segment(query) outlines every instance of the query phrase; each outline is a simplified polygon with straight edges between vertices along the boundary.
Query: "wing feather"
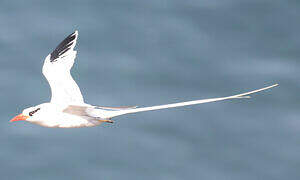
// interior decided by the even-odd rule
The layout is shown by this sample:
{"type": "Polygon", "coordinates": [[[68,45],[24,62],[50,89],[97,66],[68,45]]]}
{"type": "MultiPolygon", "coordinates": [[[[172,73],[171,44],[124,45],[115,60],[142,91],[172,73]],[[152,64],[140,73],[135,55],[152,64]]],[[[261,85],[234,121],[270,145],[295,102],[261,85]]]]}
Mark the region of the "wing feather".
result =
{"type": "Polygon", "coordinates": [[[71,76],[70,71],[74,63],[76,56],[77,51],[73,51],[76,44],[78,36],[78,31],[75,32],[66,37],[45,59],[43,69],[43,73],[49,83],[51,90],[52,95],[51,99],[51,103],[64,104],[85,104],[80,90],[78,86],[71,76]]]}
{"type": "Polygon", "coordinates": [[[59,58],[60,57],[65,53],[72,48],[72,51],[75,45],[76,45],[76,41],[78,34],[78,33],[76,30],[75,32],[66,37],[55,49],[50,55],[50,62],[54,62],[58,60],[59,58]]]}

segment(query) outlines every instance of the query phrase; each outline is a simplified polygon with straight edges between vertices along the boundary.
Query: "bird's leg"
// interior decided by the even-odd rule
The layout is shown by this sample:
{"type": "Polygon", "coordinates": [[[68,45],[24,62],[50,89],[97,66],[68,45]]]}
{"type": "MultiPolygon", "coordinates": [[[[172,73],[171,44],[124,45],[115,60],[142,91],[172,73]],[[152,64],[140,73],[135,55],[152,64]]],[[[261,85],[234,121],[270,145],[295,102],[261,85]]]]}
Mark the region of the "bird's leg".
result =
{"type": "Polygon", "coordinates": [[[113,123],[114,123],[114,121],[109,119],[105,119],[103,120],[99,120],[100,122],[113,123]]]}

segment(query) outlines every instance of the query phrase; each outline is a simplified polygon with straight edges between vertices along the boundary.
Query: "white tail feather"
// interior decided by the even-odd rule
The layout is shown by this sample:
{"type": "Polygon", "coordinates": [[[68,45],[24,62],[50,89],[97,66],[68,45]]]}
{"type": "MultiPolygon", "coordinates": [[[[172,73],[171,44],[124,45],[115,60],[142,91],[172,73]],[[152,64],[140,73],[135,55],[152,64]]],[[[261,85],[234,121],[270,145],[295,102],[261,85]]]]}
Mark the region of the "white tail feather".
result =
{"type": "Polygon", "coordinates": [[[148,111],[171,108],[185,106],[199,104],[211,102],[220,101],[229,99],[242,98],[249,98],[251,97],[246,95],[248,95],[262,91],[278,86],[278,84],[274,84],[274,85],[263,88],[256,90],[240,94],[226,97],[216,98],[207,99],[191,101],[177,103],[162,105],[147,107],[138,108],[134,109],[123,110],[117,111],[102,111],[101,114],[101,118],[110,118],[126,114],[133,113],[148,111]]]}

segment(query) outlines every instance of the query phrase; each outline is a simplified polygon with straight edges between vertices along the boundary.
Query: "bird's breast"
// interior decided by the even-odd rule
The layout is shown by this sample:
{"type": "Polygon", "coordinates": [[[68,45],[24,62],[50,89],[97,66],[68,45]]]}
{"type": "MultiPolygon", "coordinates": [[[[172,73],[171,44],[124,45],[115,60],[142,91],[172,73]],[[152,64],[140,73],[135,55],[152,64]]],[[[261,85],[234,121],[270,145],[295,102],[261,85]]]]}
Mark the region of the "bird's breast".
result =
{"type": "Polygon", "coordinates": [[[101,122],[96,119],[92,119],[90,118],[64,114],[58,117],[47,118],[45,119],[33,122],[32,123],[42,126],[52,128],[74,128],[87,127],[91,127],[96,126],[101,124],[101,122]]]}

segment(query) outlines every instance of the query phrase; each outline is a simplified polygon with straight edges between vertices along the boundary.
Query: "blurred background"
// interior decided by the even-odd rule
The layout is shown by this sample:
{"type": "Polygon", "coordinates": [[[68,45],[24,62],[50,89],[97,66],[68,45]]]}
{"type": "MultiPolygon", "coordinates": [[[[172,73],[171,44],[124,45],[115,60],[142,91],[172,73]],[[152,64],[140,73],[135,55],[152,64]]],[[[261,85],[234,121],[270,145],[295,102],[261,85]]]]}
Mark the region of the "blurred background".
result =
{"type": "Polygon", "coordinates": [[[43,180],[62,179],[66,180],[87,179],[142,179],[147,180],[216,179],[220,180],[287,179],[299,179],[300,157],[300,96],[299,63],[300,53],[300,0],[157,0],[147,1],[133,0],[39,1],[35,0],[19,1],[1,0],[0,5],[0,93],[0,143],[0,174],[3,179],[43,180]],[[76,29],[80,32],[77,45],[78,55],[72,73],[88,103],[95,105],[110,106],[121,106],[130,105],[147,106],[206,98],[226,96],[261,88],[279,82],[280,87],[254,94],[251,99],[239,99],[187,107],[128,115],[116,118],[116,123],[92,128],[70,129],[50,129],[24,122],[9,123],[10,119],[21,112],[24,108],[36,105],[50,100],[50,89],[41,72],[44,59],[64,38],[76,29]]]}

